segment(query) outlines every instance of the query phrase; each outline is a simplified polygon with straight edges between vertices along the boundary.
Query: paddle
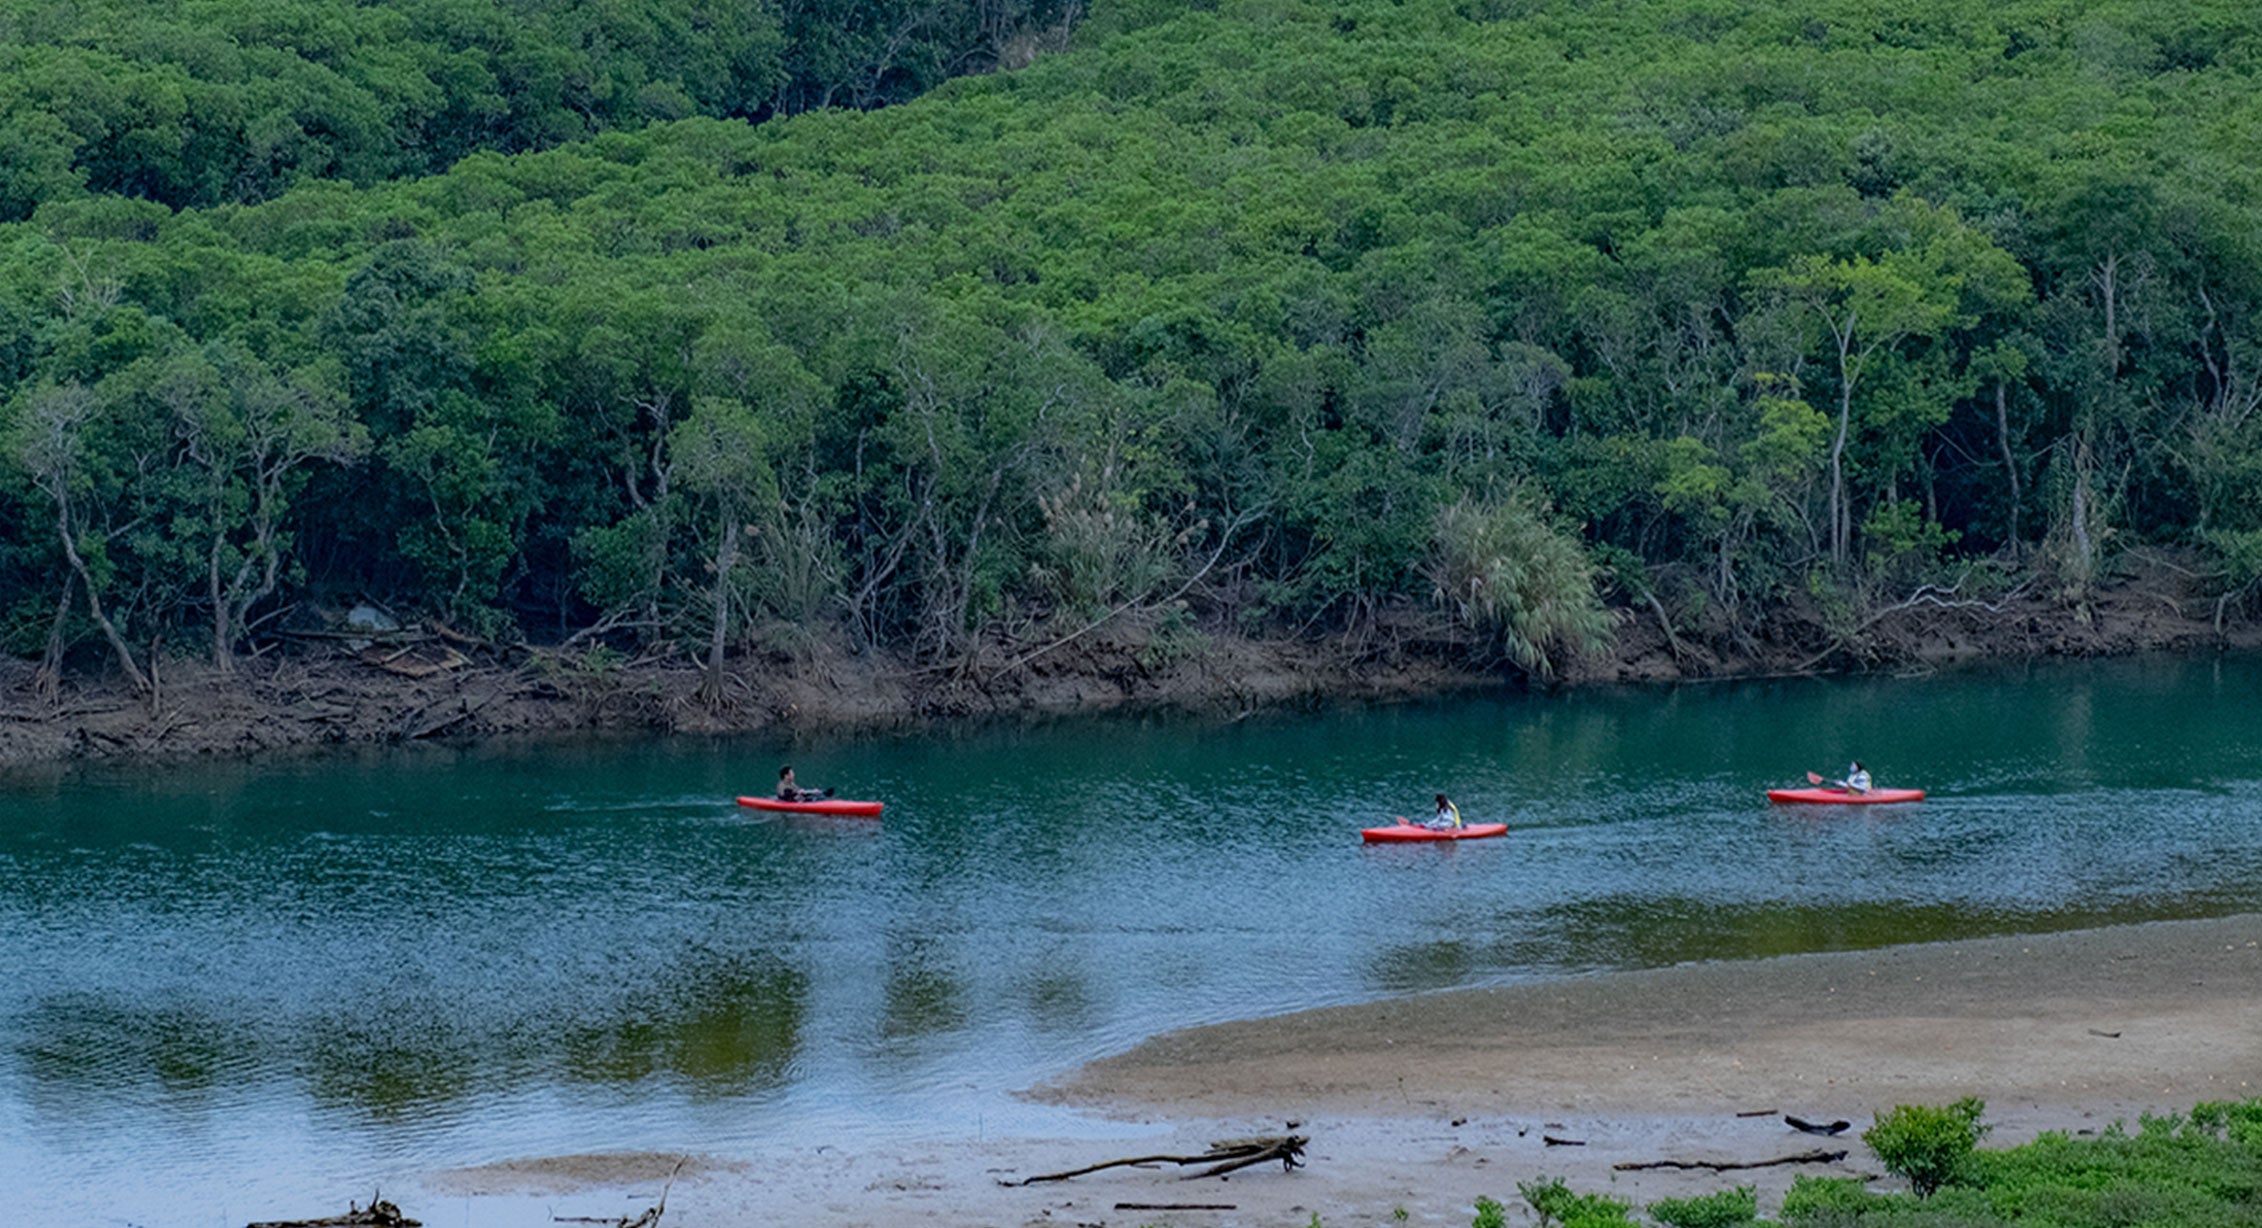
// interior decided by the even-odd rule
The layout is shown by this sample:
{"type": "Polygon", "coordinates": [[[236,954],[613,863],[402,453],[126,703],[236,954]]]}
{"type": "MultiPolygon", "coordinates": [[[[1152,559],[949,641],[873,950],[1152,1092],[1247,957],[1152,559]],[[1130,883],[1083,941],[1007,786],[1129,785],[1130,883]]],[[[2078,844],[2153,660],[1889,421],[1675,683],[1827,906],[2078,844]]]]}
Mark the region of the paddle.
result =
{"type": "Polygon", "coordinates": [[[1808,770],[1806,777],[1810,783],[1815,785],[1830,784],[1842,790],[1851,791],[1851,786],[1842,780],[1829,780],[1817,773],[1808,770]]]}

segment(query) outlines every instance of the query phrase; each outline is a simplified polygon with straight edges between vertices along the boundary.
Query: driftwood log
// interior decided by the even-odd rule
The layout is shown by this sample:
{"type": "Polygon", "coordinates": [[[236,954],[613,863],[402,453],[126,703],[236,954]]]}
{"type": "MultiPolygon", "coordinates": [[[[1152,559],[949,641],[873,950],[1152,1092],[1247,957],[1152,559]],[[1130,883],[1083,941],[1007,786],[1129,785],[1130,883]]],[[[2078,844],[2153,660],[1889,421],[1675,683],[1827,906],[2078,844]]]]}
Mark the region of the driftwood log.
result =
{"type": "Polygon", "coordinates": [[[1783,1120],[1789,1127],[1807,1133],[1825,1136],[1835,1136],[1850,1128],[1851,1122],[1841,1119],[1826,1123],[1810,1122],[1792,1115],[1785,1115],[1783,1120]]]}
{"type": "Polygon", "coordinates": [[[262,1221],[249,1224],[246,1228],[421,1228],[421,1222],[405,1216],[395,1204],[374,1195],[372,1202],[367,1209],[349,1201],[349,1213],[330,1217],[283,1221],[262,1221]]]}
{"type": "Polygon", "coordinates": [[[657,1203],[634,1217],[624,1216],[615,1218],[595,1217],[551,1217],[554,1223],[592,1223],[606,1225],[610,1228],[656,1228],[664,1214],[666,1201],[675,1180],[690,1158],[686,1156],[678,1159],[663,1186],[657,1203]]]}
{"type": "Polygon", "coordinates": [[[1717,1172],[1796,1164],[1819,1163],[1834,1163],[1843,1160],[1849,1153],[1844,1150],[1816,1150],[1767,1160],[1745,1162],[1725,1161],[1694,1161],[1666,1160],[1643,1162],[1623,1162],[1612,1165],[1614,1170],[1625,1171],[1664,1169],[1704,1169],[1717,1172]]]}
{"type": "Polygon", "coordinates": [[[1121,1158],[1062,1172],[1032,1176],[1018,1181],[1000,1181],[1003,1186],[1018,1186],[1063,1180],[1115,1167],[1156,1165],[1165,1163],[1178,1165],[1209,1164],[1213,1166],[1198,1172],[1186,1174],[1180,1179],[1189,1180],[1218,1176],[1271,1160],[1279,1160],[1287,1171],[1299,1167],[1308,1138],[1299,1134],[1222,1140],[1212,1142],[1208,1151],[1198,1155],[1161,1154],[1121,1158]]]}

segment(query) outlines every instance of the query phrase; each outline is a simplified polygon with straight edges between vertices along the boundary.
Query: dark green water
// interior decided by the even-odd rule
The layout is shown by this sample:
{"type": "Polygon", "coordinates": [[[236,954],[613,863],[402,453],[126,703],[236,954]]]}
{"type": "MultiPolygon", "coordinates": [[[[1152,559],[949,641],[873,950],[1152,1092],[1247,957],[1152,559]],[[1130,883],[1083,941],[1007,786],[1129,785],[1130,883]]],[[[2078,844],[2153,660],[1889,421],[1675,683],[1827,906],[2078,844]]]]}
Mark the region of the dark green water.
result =
{"type": "Polygon", "coordinates": [[[345,1194],[443,1167],[521,1156],[638,1149],[755,1153],[785,1134],[838,1139],[1106,1132],[1110,1127],[1018,1102],[1009,1093],[1172,1027],[1416,991],[1606,969],[2256,910],[2262,897],[2262,662],[2203,659],[1491,699],[1239,722],[1116,721],[796,746],[710,740],[406,750],[252,766],[95,770],[0,782],[0,1180],[26,1222],[208,1225],[334,1210],[345,1194]],[[1769,807],[1762,792],[1860,755],[1883,783],[1932,789],[1919,806],[1869,809],[1769,807]],[[728,799],[765,788],[785,754],[805,780],[888,801],[885,822],[758,817],[728,799]],[[1448,847],[1363,847],[1356,828],[1420,807],[1444,788],[1471,818],[1511,821],[1508,839],[1448,847]]]}

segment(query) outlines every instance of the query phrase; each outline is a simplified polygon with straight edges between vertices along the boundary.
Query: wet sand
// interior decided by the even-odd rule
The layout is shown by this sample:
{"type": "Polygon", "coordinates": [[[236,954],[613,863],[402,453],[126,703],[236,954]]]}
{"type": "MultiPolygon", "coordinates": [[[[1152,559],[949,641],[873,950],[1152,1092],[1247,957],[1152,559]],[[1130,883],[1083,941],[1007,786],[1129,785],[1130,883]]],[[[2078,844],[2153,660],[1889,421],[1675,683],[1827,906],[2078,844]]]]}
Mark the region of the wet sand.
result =
{"type": "MultiPolygon", "coordinates": [[[[1127,1141],[1013,1139],[840,1149],[812,1140],[757,1156],[702,1156],[674,1188],[667,1219],[685,1225],[1275,1225],[1394,1223],[1466,1224],[1480,1194],[1509,1204],[1512,1222],[1529,1222],[1516,1183],[1552,1175],[1635,1203],[1752,1183],[1767,1214],[1795,1174],[1881,1177],[1858,1135],[1877,1111],[1974,1095],[1986,1100],[1995,1144],[2019,1143],[2046,1129],[2078,1133],[2208,1100],[2262,1096],[2262,915],[1599,975],[1305,1012],[1166,1034],[1030,1095],[1153,1128],[1153,1136],[1127,1141]],[[1114,1169],[1055,1184],[1011,1188],[999,1182],[1135,1154],[1199,1152],[1210,1139],[1290,1130],[1311,1137],[1307,1168],[1285,1175],[1276,1164],[1218,1181],[1180,1181],[1177,1169],[1114,1169]],[[1817,1149],[1848,1151],[1842,1161],[1724,1172],[1616,1171],[1614,1164],[1669,1159],[1750,1163],[1817,1149]],[[1782,1115],[1854,1124],[1836,1140],[1790,1130],[1782,1115]],[[1119,1209],[1117,1204],[1229,1204],[1232,1210],[1119,1209]]],[[[625,1175],[612,1157],[519,1161],[507,1167],[510,1191],[619,1200],[625,1175]]],[[[475,1169],[433,1176],[429,1188],[462,1198],[487,1184],[475,1169]]]]}

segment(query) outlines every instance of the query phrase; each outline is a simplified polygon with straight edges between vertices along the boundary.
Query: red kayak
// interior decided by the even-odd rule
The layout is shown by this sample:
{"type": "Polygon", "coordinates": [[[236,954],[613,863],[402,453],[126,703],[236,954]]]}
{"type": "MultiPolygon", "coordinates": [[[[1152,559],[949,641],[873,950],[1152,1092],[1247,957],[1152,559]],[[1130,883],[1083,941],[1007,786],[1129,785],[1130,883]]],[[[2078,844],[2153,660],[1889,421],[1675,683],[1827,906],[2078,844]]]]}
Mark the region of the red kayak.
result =
{"type": "Polygon", "coordinates": [[[1843,788],[1829,787],[1813,787],[1769,790],[1767,796],[1772,802],[1844,805],[1903,803],[1921,801],[1927,796],[1922,789],[1886,789],[1874,788],[1858,793],[1843,788]]]}
{"type": "Polygon", "coordinates": [[[739,805],[763,811],[865,818],[878,818],[884,806],[882,802],[827,799],[795,802],[789,802],[769,797],[739,796],[736,801],[739,805]]]}
{"type": "Polygon", "coordinates": [[[1362,829],[1362,839],[1369,843],[1387,843],[1449,841],[1486,838],[1504,835],[1508,829],[1505,823],[1483,823],[1467,824],[1461,827],[1433,829],[1400,819],[1393,825],[1362,829]]]}

